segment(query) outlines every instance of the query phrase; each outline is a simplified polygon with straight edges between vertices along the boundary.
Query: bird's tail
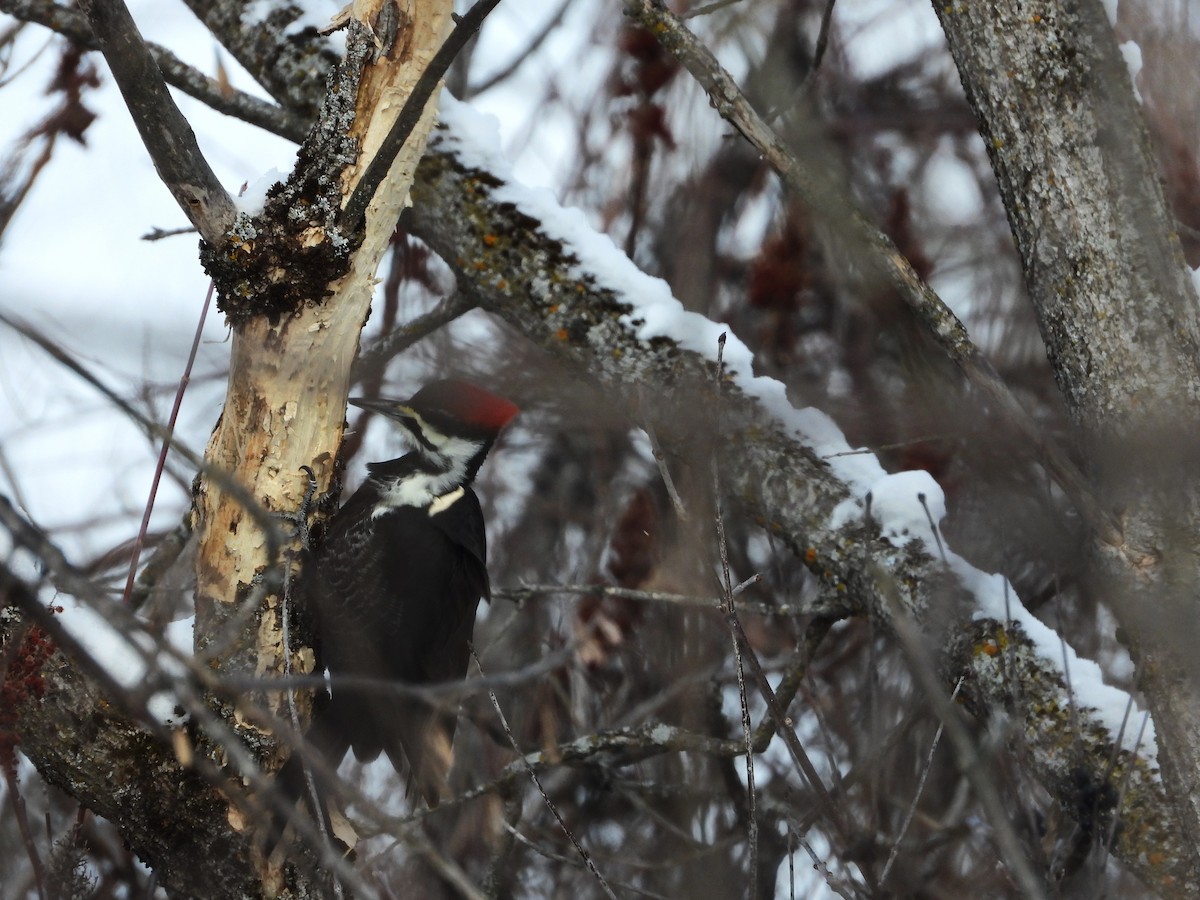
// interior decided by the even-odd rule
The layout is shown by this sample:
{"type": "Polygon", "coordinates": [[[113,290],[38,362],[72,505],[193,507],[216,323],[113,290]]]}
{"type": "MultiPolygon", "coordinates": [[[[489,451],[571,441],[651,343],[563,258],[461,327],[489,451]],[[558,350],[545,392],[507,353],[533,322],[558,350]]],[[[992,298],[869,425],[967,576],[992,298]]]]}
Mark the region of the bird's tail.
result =
{"type": "Polygon", "coordinates": [[[423,798],[430,809],[436,808],[448,791],[448,775],[453,761],[452,744],[456,722],[454,716],[438,710],[420,701],[411,701],[403,704],[403,708],[393,720],[391,739],[387,743],[387,753],[397,771],[407,773],[407,791],[410,795],[414,790],[423,798]]]}
{"type": "Polygon", "coordinates": [[[329,810],[329,798],[332,793],[329,774],[334,772],[350,745],[343,731],[327,716],[328,694],[318,693],[312,721],[305,738],[305,753],[297,747],[276,775],[275,787],[285,800],[288,815],[272,806],[268,848],[272,849],[279,844],[289,823],[298,815],[307,815],[320,824],[323,834],[329,839],[334,839],[329,810]],[[324,765],[306,763],[306,757],[314,757],[324,765]],[[303,801],[303,812],[296,806],[299,800],[303,801]]]}

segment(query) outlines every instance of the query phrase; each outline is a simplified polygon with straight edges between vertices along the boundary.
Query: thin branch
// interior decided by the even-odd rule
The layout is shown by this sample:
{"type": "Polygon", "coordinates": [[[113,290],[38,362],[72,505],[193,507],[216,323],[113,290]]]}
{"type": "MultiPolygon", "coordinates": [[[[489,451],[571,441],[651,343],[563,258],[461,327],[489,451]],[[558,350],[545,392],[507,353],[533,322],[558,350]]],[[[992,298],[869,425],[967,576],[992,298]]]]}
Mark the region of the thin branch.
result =
{"type": "Polygon", "coordinates": [[[711,14],[727,7],[738,4],[742,0],[716,0],[713,2],[689,11],[683,15],[683,19],[689,19],[711,14]]]}
{"type": "MultiPolygon", "coordinates": [[[[591,595],[647,602],[668,603],[688,607],[695,607],[721,610],[724,602],[722,597],[706,597],[661,591],[647,591],[607,585],[569,584],[530,584],[517,587],[492,589],[492,598],[522,603],[534,596],[548,594],[591,595]]],[[[781,604],[777,605],[738,599],[737,604],[744,611],[766,616],[798,616],[811,614],[813,610],[810,605],[781,604]]],[[[736,599],[745,588],[741,584],[733,590],[736,599]]],[[[750,585],[758,582],[751,580],[750,585]]]]}
{"type": "Polygon", "coordinates": [[[440,851],[420,828],[411,828],[406,831],[405,840],[445,881],[449,885],[456,889],[460,896],[466,900],[486,900],[486,896],[474,883],[466,871],[453,860],[440,851]]]}
{"type": "Polygon", "coordinates": [[[81,4],[158,173],[186,215],[209,243],[218,244],[236,219],[236,207],[201,153],[190,125],[171,98],[159,69],[122,0],[81,0],[81,4]]]}
{"type": "Polygon", "coordinates": [[[383,336],[359,355],[351,370],[351,381],[360,382],[379,373],[396,356],[431,333],[453,321],[473,309],[475,305],[464,292],[454,291],[437,305],[434,309],[396,328],[383,336]]]}
{"type": "MultiPolygon", "coordinates": [[[[885,885],[893,864],[898,856],[901,844],[908,831],[915,816],[929,774],[932,769],[934,755],[939,744],[944,728],[944,723],[939,722],[931,743],[917,786],[903,822],[879,877],[879,884],[885,885]]],[[[960,677],[950,697],[952,703],[956,701],[965,677],[960,677]]]]}
{"type": "Polygon", "coordinates": [[[810,85],[819,70],[824,58],[828,45],[828,41],[831,30],[832,17],[836,0],[826,0],[826,4],[822,14],[818,35],[815,45],[813,59],[810,71],[805,79],[805,85],[810,85]]]}
{"type": "MultiPolygon", "coordinates": [[[[643,428],[650,442],[652,454],[670,500],[679,519],[684,522],[690,518],[685,505],[674,483],[666,457],[657,436],[656,429],[648,420],[643,423],[643,428]]],[[[643,392],[639,389],[639,403],[646,404],[643,392]]]]}
{"type": "Polygon", "coordinates": [[[562,19],[573,0],[563,0],[556,12],[550,17],[539,32],[530,39],[525,48],[514,56],[510,63],[491,75],[481,84],[468,86],[461,99],[465,101],[489,90],[512,75],[528,57],[537,50],[561,23],[562,19]]]}
{"type": "Polygon", "coordinates": [[[968,780],[987,816],[1002,860],[1025,896],[1034,900],[1047,900],[1046,886],[1031,866],[1009,816],[1009,811],[979,750],[962,719],[958,708],[945,692],[938,672],[930,659],[921,634],[904,607],[894,581],[880,570],[879,582],[886,592],[891,614],[891,622],[918,685],[944,726],[954,748],[959,769],[968,780]]]}
{"type": "MultiPolygon", "coordinates": [[[[241,91],[233,90],[183,62],[168,49],[148,42],[147,47],[166,82],[221,113],[231,116],[298,143],[303,140],[310,126],[306,120],[281,107],[241,91]]],[[[47,0],[0,0],[0,10],[24,21],[35,23],[53,31],[84,47],[97,50],[100,46],[86,18],[77,11],[47,0]]]]}
{"type": "Polygon", "coordinates": [[[20,835],[33,871],[34,880],[39,900],[48,900],[45,869],[30,827],[26,804],[19,788],[14,765],[0,764],[3,770],[7,793],[18,827],[20,835]]]}
{"type": "Polygon", "coordinates": [[[180,379],[156,464],[143,516],[130,556],[130,565],[126,583],[121,599],[127,605],[131,600],[138,564],[148,528],[162,474],[171,445],[171,441],[184,395],[190,382],[192,369],[196,358],[207,314],[215,289],[211,280],[202,307],[185,367],[180,379]]]}
{"type": "Polygon", "coordinates": [[[166,229],[156,226],[140,237],[142,241],[153,242],[184,234],[196,233],[196,228],[192,226],[186,226],[175,228],[166,229]]]}
{"type": "MultiPolygon", "coordinates": [[[[540,793],[545,804],[558,824],[606,895],[612,900],[616,900],[616,896],[603,876],[596,867],[587,851],[582,846],[568,827],[542,785],[533,766],[522,753],[494,692],[489,690],[489,698],[514,751],[520,755],[520,760],[540,793]]],[[[484,674],[477,653],[472,645],[471,654],[480,676],[484,674]]]]}
{"type": "Polygon", "coordinates": [[[375,156],[367,166],[343,210],[342,225],[348,233],[355,233],[365,219],[366,209],[379,187],[387,177],[393,162],[422,116],[428,101],[458,54],[478,30],[484,19],[500,0],[479,0],[465,15],[456,18],[455,28],[420,77],[375,156]]]}
{"type": "Polygon", "coordinates": [[[920,276],[891,240],[872,225],[838,186],[840,182],[833,172],[822,169],[816,158],[804,163],[757,112],[731,76],[723,69],[709,50],[658,0],[628,0],[625,11],[656,36],[662,46],[684,65],[708,95],[714,108],[742,134],[777,172],[788,190],[812,207],[828,212],[830,219],[891,282],[940,347],[995,410],[1018,431],[1097,535],[1114,547],[1124,542],[1119,520],[1099,503],[1083,473],[1023,408],[985,356],[971,340],[963,324],[920,276]]]}
{"type": "MultiPolygon", "coordinates": [[[[749,870],[750,883],[746,896],[757,897],[758,855],[758,830],[754,757],[754,739],[748,700],[741,646],[736,629],[731,627],[730,636],[732,643],[745,748],[747,788],[746,807],[749,850],[749,870]]],[[[722,608],[731,624],[736,623],[737,619],[722,507],[718,451],[714,448],[711,457],[711,472],[716,530],[721,568],[722,608]]],[[[721,385],[724,375],[724,352],[727,335],[723,331],[718,338],[717,355],[714,377],[715,399],[713,414],[716,442],[719,447],[721,436],[721,385]]]]}

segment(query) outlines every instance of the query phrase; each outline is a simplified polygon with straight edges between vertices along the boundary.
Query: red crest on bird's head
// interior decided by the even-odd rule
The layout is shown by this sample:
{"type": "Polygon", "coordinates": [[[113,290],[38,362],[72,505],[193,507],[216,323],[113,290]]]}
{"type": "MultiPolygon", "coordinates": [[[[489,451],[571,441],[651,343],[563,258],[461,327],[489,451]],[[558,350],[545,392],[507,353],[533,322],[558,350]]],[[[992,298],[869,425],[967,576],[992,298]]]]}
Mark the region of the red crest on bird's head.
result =
{"type": "Polygon", "coordinates": [[[408,404],[413,410],[424,416],[446,414],[466,424],[497,433],[514,418],[519,411],[518,407],[508,400],[468,382],[456,379],[447,379],[433,382],[425,386],[412,397],[408,404]]]}

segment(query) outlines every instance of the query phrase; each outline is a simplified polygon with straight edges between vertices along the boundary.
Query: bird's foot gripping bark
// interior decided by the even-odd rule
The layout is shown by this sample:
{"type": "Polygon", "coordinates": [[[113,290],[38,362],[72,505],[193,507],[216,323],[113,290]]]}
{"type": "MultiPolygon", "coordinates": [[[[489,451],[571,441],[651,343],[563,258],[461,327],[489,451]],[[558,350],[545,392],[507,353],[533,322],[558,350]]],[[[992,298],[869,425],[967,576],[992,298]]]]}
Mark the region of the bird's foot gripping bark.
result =
{"type": "Polygon", "coordinates": [[[309,551],[313,549],[310,521],[314,515],[330,513],[336,509],[338,497],[338,490],[331,490],[319,495],[319,487],[315,472],[310,466],[304,465],[300,467],[307,477],[306,491],[296,512],[280,512],[276,514],[279,519],[293,526],[295,535],[299,537],[302,550],[309,551]]]}

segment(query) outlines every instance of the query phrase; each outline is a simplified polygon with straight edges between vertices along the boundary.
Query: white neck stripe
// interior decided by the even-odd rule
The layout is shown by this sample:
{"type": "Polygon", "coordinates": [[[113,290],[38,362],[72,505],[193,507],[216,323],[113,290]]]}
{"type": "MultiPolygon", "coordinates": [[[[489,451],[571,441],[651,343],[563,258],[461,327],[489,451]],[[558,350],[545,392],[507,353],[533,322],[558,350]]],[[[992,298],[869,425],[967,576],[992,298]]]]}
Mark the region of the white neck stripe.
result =
{"type": "Polygon", "coordinates": [[[430,505],[427,513],[431,517],[449,508],[458,500],[464,496],[465,492],[465,487],[461,485],[454,490],[437,497],[430,505]]]}

